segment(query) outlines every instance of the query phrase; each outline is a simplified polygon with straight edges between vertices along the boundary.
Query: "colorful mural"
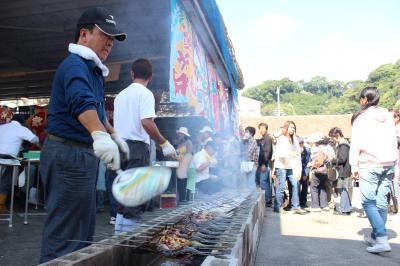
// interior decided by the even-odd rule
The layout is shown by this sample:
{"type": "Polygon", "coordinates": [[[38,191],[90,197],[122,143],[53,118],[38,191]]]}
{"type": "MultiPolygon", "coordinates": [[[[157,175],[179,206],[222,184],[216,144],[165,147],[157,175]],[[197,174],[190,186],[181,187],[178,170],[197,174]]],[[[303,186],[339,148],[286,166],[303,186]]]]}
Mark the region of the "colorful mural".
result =
{"type": "Polygon", "coordinates": [[[226,127],[230,122],[228,102],[229,101],[228,92],[217,72],[216,68],[204,49],[185,12],[180,6],[180,0],[171,0],[171,42],[170,65],[170,79],[169,83],[170,93],[170,101],[177,103],[185,103],[194,108],[196,114],[204,117],[208,119],[217,131],[226,127]]]}
{"type": "Polygon", "coordinates": [[[171,0],[171,43],[170,66],[170,98],[171,102],[182,103],[186,103],[190,102],[188,97],[194,90],[193,78],[194,73],[193,58],[192,27],[188,20],[186,15],[181,8],[179,8],[176,0],[171,0]]]}

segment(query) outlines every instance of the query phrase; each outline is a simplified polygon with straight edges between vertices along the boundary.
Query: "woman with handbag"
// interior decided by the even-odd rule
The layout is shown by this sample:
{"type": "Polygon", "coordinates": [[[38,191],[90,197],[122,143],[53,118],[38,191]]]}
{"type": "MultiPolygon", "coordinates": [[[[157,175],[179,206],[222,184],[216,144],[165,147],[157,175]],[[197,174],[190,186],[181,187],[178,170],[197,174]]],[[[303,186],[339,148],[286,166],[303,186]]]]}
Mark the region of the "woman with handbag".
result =
{"type": "Polygon", "coordinates": [[[336,175],[336,188],[338,189],[338,193],[340,193],[340,205],[333,214],[338,215],[350,215],[352,210],[351,200],[350,196],[349,191],[352,187],[351,172],[351,168],[349,162],[349,155],[350,145],[344,137],[341,129],[337,127],[333,127],[329,132],[329,137],[333,139],[336,143],[336,147],[335,151],[336,157],[331,160],[332,169],[332,173],[336,175]]]}
{"type": "Polygon", "coordinates": [[[294,213],[300,214],[304,214],[307,212],[300,208],[299,199],[299,180],[301,177],[301,151],[296,134],[296,124],[292,121],[286,121],[284,125],[283,124],[282,135],[277,140],[275,152],[275,162],[276,174],[278,182],[278,186],[276,191],[274,209],[275,212],[282,212],[282,204],[286,181],[290,182],[292,186],[292,193],[291,206],[294,213]]]}
{"type": "Polygon", "coordinates": [[[242,143],[242,159],[240,168],[240,172],[242,173],[243,180],[247,187],[252,189],[255,188],[255,178],[256,170],[258,166],[259,152],[259,147],[254,137],[256,131],[254,127],[246,127],[242,143]]]}

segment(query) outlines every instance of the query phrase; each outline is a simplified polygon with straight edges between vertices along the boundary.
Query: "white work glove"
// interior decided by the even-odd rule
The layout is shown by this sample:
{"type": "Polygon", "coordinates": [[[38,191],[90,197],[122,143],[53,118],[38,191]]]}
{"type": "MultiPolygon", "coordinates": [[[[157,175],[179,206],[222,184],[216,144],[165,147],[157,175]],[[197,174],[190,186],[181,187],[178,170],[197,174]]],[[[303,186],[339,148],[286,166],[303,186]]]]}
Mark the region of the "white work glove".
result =
{"type": "Polygon", "coordinates": [[[160,145],[162,149],[163,155],[166,156],[170,156],[175,157],[177,156],[175,148],[169,143],[170,142],[166,140],[163,144],[160,145]]]}
{"type": "Polygon", "coordinates": [[[114,141],[118,146],[120,150],[124,155],[126,160],[130,159],[129,158],[129,147],[127,143],[122,138],[121,139],[115,131],[111,136],[114,141]]]}
{"type": "Polygon", "coordinates": [[[99,158],[106,164],[108,168],[115,171],[120,169],[120,157],[118,148],[117,144],[113,141],[108,133],[101,131],[92,131],[91,135],[93,139],[93,147],[95,155],[99,158]]]}

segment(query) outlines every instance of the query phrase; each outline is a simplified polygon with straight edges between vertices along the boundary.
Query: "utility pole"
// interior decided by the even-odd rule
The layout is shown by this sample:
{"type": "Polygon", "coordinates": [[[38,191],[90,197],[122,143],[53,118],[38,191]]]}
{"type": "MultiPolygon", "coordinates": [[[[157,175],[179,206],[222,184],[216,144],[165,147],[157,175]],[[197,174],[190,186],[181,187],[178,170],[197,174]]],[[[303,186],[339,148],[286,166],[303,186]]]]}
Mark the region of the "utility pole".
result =
{"type": "Polygon", "coordinates": [[[280,118],[280,87],[278,86],[276,90],[277,95],[278,111],[277,125],[277,129],[279,129],[279,128],[280,124],[279,126],[280,120],[279,122],[280,118]]]}
{"type": "Polygon", "coordinates": [[[280,116],[280,87],[278,86],[276,90],[277,96],[278,110],[278,120],[280,116]]]}

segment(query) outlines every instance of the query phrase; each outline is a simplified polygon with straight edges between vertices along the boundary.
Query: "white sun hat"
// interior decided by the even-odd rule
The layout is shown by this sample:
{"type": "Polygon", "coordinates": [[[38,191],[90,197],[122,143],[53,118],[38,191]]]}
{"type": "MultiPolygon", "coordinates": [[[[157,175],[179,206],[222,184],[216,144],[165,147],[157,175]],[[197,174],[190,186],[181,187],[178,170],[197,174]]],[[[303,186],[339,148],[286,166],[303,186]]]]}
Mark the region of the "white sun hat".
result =
{"type": "Polygon", "coordinates": [[[200,130],[200,133],[208,132],[213,133],[213,131],[209,126],[205,126],[205,128],[204,126],[202,130],[200,130]]]}
{"type": "Polygon", "coordinates": [[[189,137],[190,137],[190,133],[189,135],[188,130],[186,127],[180,127],[177,131],[177,133],[181,133],[189,137]]]}

